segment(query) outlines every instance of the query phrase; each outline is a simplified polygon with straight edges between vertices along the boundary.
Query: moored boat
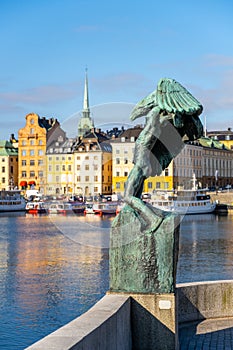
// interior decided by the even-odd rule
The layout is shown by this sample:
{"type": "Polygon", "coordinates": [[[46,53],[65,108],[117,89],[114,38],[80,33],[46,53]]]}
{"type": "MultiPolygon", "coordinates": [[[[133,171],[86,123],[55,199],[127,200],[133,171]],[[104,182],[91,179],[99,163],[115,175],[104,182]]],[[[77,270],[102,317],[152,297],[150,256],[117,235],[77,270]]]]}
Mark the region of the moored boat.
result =
{"type": "Polygon", "coordinates": [[[207,189],[199,189],[195,190],[188,190],[178,191],[174,194],[170,195],[169,194],[165,195],[158,199],[151,199],[149,202],[151,205],[162,210],[167,211],[173,212],[184,215],[191,214],[199,214],[214,213],[216,206],[216,202],[211,201],[210,195],[207,194],[207,189]]]}
{"type": "Polygon", "coordinates": [[[73,213],[72,204],[68,202],[64,202],[60,201],[62,202],[52,202],[48,207],[48,212],[51,214],[68,214],[73,213]]]}
{"type": "Polygon", "coordinates": [[[25,211],[26,203],[26,202],[25,198],[21,195],[21,191],[19,190],[4,190],[0,191],[0,212],[25,211]]]}
{"type": "Polygon", "coordinates": [[[116,214],[117,206],[118,206],[118,202],[114,202],[109,201],[105,202],[102,202],[94,203],[92,209],[93,210],[95,214],[104,215],[108,214],[108,215],[112,214],[110,215],[116,214]]]}
{"type": "Polygon", "coordinates": [[[34,214],[46,213],[46,208],[44,204],[44,202],[43,202],[29,201],[31,202],[27,202],[26,207],[26,209],[25,207],[27,213],[34,214]]]}

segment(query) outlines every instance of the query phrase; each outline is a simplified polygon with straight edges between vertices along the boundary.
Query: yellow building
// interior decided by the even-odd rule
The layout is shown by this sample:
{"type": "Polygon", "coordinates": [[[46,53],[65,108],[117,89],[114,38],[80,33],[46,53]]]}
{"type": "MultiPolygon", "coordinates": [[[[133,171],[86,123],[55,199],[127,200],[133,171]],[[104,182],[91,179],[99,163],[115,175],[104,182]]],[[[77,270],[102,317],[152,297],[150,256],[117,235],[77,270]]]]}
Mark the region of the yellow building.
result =
{"type": "Polygon", "coordinates": [[[25,116],[26,121],[26,125],[18,131],[18,179],[19,187],[23,190],[29,189],[33,187],[41,191],[41,193],[45,193],[46,185],[46,148],[49,143],[56,133],[55,131],[60,125],[57,120],[53,118],[47,119],[45,117],[41,118],[36,113],[31,113],[25,116]]]}
{"type": "Polygon", "coordinates": [[[74,191],[74,156],[72,152],[72,148],[74,141],[73,139],[66,139],[61,135],[59,135],[58,139],[51,143],[47,149],[47,172],[47,180],[46,195],[71,195],[74,191]]]}
{"type": "Polygon", "coordinates": [[[6,190],[13,189],[18,186],[18,151],[17,144],[16,140],[12,140],[10,141],[0,141],[0,190],[6,190]]]}

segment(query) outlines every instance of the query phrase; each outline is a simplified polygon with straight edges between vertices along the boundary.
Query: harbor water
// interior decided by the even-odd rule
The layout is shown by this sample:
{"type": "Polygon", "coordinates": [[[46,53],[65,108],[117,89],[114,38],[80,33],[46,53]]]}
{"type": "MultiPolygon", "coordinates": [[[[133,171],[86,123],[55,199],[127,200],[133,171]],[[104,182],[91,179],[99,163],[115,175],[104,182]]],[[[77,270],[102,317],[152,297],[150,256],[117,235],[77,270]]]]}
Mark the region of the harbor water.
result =
{"type": "MultiPolygon", "coordinates": [[[[74,215],[67,216],[57,215],[34,215],[22,213],[0,214],[1,223],[0,230],[0,303],[1,307],[0,330],[0,349],[9,350],[21,350],[75,318],[87,310],[103,296],[109,287],[109,258],[108,253],[110,228],[113,217],[109,217],[74,215]]],[[[177,277],[177,283],[207,280],[226,279],[233,279],[233,215],[221,216],[210,214],[203,215],[191,215],[184,217],[181,223],[180,242],[180,253],[177,277]]]]}

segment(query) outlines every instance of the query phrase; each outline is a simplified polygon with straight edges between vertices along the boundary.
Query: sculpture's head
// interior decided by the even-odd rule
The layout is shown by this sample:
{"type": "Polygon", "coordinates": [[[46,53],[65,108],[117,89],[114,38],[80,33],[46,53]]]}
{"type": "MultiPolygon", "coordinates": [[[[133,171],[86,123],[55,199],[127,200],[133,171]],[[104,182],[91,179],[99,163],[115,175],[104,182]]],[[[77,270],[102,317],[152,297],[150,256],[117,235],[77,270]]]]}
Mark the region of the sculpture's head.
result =
{"type": "Polygon", "coordinates": [[[156,91],[156,100],[157,104],[160,109],[160,113],[167,117],[172,123],[182,137],[184,137],[184,140],[191,141],[200,138],[203,134],[203,127],[199,117],[203,110],[203,108],[199,101],[195,98],[180,84],[173,79],[164,78],[159,81],[156,91]]]}
{"type": "Polygon", "coordinates": [[[202,113],[203,108],[199,101],[198,101],[180,84],[173,79],[163,78],[158,82],[157,89],[146,97],[136,105],[131,114],[130,119],[134,120],[139,117],[147,115],[154,108],[158,109],[161,117],[161,122],[164,121],[169,120],[177,130],[183,139],[188,141],[200,138],[203,134],[203,126],[198,116],[202,113]]]}

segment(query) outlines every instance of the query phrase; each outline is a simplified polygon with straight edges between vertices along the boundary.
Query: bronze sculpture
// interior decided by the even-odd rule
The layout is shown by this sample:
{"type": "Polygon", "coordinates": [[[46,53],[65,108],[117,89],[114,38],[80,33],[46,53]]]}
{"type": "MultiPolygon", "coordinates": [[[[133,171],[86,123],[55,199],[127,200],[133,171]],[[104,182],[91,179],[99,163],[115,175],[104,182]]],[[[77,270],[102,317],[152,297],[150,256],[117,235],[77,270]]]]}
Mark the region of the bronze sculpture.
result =
{"type": "MultiPolygon", "coordinates": [[[[163,78],[158,82],[157,89],[136,105],[131,114],[130,119],[134,120],[139,117],[146,116],[146,121],[145,126],[137,140],[133,160],[134,166],[128,177],[124,197],[125,202],[140,213],[146,220],[150,224],[156,221],[154,214],[140,199],[142,193],[144,180],[148,177],[158,175],[168,166],[171,161],[181,150],[184,146],[184,141],[188,141],[196,139],[202,136],[203,132],[203,128],[199,116],[203,109],[201,104],[180,84],[173,79],[163,78]]],[[[161,216],[160,211],[156,210],[157,215],[161,216]]]]}
{"type": "Polygon", "coordinates": [[[158,83],[156,90],[136,105],[131,114],[130,118],[134,120],[139,117],[146,116],[145,126],[136,141],[133,161],[134,165],[128,177],[125,189],[124,200],[126,204],[114,220],[111,229],[110,252],[110,290],[121,292],[154,293],[174,293],[179,244],[179,215],[168,213],[144,203],[141,199],[144,181],[147,177],[158,175],[168,166],[171,161],[182,149],[186,141],[197,139],[202,136],[203,129],[199,116],[203,109],[202,105],[181,85],[173,79],[163,78],[158,83]]]}

